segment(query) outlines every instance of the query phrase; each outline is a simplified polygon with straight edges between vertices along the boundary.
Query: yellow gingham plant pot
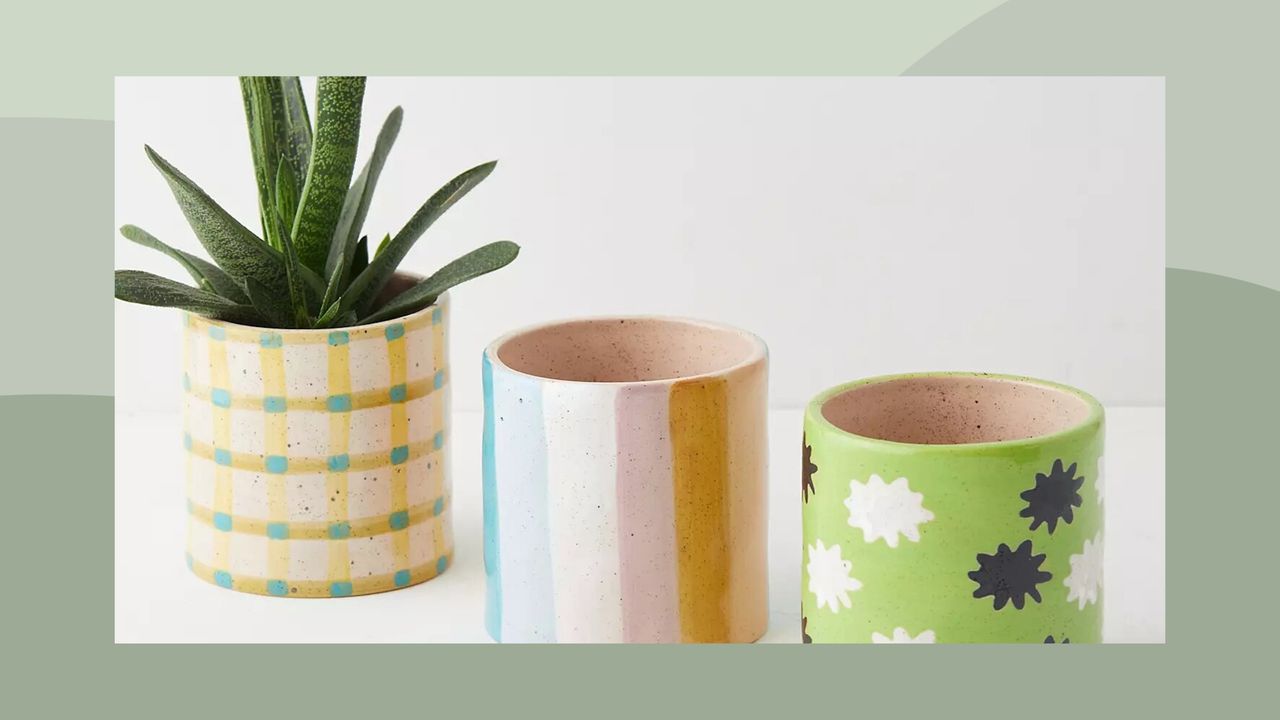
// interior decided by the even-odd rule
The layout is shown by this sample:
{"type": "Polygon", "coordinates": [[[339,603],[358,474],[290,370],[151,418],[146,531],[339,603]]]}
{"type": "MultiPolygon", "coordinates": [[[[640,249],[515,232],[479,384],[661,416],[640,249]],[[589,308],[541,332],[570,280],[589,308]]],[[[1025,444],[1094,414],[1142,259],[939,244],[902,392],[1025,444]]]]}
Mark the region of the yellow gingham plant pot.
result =
{"type": "Polygon", "coordinates": [[[450,489],[446,459],[448,437],[447,300],[443,295],[435,305],[394,321],[334,330],[275,330],[237,325],[188,314],[184,316],[184,442],[187,450],[188,512],[187,564],[198,577],[228,589],[286,597],[334,597],[383,592],[423,582],[443,572],[451,562],[450,489]]]}

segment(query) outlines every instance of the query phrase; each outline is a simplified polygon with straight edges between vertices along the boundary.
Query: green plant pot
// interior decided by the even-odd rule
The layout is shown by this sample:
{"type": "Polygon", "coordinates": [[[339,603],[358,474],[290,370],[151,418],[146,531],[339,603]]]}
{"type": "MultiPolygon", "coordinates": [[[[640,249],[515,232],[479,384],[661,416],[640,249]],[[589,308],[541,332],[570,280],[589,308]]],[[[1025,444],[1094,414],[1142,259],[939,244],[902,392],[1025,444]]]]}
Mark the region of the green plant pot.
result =
{"type": "Polygon", "coordinates": [[[832,388],[810,401],[804,418],[803,483],[802,633],[805,642],[1076,643],[1102,641],[1103,409],[1094,398],[1074,388],[1022,377],[965,373],[930,373],[871,378],[832,388]]]}

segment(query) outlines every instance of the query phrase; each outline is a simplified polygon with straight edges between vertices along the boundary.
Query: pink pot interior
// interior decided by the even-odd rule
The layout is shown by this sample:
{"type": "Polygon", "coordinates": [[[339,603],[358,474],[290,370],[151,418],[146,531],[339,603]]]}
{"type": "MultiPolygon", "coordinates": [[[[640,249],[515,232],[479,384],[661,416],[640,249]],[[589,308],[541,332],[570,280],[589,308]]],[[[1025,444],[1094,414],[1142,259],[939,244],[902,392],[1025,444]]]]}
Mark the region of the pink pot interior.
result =
{"type": "Polygon", "coordinates": [[[855,435],[903,443],[922,444],[957,444],[998,442],[1046,436],[1083,424],[1090,414],[1090,407],[1076,395],[1054,387],[1006,378],[961,375],[908,377],[861,385],[831,397],[822,406],[822,415],[836,427],[855,435]]]}
{"type": "Polygon", "coordinates": [[[517,372],[555,380],[585,382],[639,382],[669,380],[721,372],[747,361],[760,351],[758,343],[750,336],[737,330],[675,319],[657,318],[601,318],[566,322],[535,328],[508,338],[497,349],[498,360],[517,372]]]}

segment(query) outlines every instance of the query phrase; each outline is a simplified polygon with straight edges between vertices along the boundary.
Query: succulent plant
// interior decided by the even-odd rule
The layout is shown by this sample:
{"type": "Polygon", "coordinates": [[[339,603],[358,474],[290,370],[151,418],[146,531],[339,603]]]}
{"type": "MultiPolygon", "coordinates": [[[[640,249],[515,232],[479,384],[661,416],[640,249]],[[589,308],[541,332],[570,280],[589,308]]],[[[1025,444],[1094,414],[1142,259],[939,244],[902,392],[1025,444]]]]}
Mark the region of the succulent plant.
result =
{"type": "Polygon", "coordinates": [[[148,146],[145,153],[164,178],[211,262],[167,245],[135,225],[120,228],[126,239],[162,252],[181,264],[195,281],[195,287],[137,270],[116,270],[114,295],[124,301],[183,309],[220,320],[278,328],[340,327],[392,319],[431,305],[447,288],[505,266],[517,256],[519,246],[507,241],[494,242],[467,253],[389,299],[381,295],[409,249],[441,215],[489,175],[497,162],[485,163],[463,172],[433,194],[395,235],[386,235],[372,252],[362,229],[376,183],[402,122],[403,110],[395,107],[381,127],[371,156],[353,182],[365,84],[364,77],[320,77],[317,82],[316,123],[313,129],[298,77],[244,77],[240,79],[257,183],[262,234],[260,238],[223,209],[196,184],[148,146]]]}

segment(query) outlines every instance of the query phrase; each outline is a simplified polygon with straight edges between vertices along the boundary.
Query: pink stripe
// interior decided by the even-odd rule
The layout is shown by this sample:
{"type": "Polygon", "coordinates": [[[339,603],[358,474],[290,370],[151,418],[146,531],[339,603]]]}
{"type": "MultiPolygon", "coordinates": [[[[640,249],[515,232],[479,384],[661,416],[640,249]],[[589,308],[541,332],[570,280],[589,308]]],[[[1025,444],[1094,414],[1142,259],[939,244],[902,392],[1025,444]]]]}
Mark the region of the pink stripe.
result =
{"type": "Polygon", "coordinates": [[[621,389],[617,396],[617,482],[619,545],[623,615],[623,634],[625,642],[680,642],[680,634],[675,533],[674,499],[669,420],[669,386],[658,385],[621,389]]]}

